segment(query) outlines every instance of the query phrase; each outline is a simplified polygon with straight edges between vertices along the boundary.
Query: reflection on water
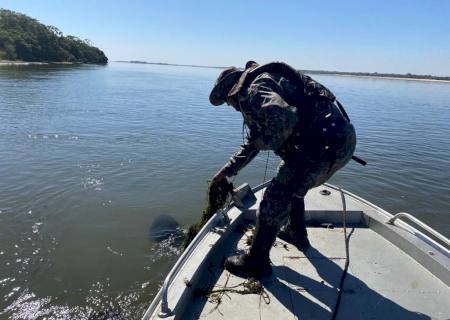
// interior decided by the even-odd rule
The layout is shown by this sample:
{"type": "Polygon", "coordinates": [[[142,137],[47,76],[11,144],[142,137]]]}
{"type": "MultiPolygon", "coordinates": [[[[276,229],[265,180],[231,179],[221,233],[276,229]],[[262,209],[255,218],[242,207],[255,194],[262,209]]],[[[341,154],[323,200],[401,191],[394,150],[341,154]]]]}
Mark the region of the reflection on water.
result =
{"type": "MultiPolygon", "coordinates": [[[[170,214],[184,227],[199,216],[205,200],[206,181],[221,167],[242,141],[240,114],[227,107],[211,107],[206,99],[219,70],[123,64],[112,63],[108,66],[28,66],[0,68],[0,209],[0,318],[29,319],[46,316],[50,319],[83,319],[100,310],[120,311],[130,319],[140,318],[179,253],[176,238],[157,244],[149,240],[148,231],[153,220],[160,214],[170,214]]],[[[392,212],[409,211],[450,237],[450,217],[448,212],[450,168],[448,158],[450,154],[450,84],[318,76],[318,80],[331,88],[345,105],[358,132],[357,155],[370,162],[367,168],[351,163],[331,180],[392,212]]],[[[248,181],[253,185],[262,182],[267,154],[262,152],[234,183],[248,181]]],[[[279,159],[269,154],[269,176],[275,173],[279,159]]]]}

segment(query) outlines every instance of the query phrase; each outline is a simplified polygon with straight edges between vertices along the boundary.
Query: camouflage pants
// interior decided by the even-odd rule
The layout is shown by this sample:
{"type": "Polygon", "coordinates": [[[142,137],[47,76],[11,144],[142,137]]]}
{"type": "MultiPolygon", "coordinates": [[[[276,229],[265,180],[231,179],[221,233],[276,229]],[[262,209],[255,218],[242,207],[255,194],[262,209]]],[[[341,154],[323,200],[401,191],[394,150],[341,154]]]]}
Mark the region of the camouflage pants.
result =
{"type": "Polygon", "coordinates": [[[266,189],[258,211],[259,222],[264,225],[280,227],[287,223],[289,216],[300,215],[299,220],[304,223],[304,204],[303,199],[308,190],[324,183],[337,171],[343,167],[351,159],[356,145],[356,138],[353,125],[339,115],[334,115],[328,123],[328,127],[322,122],[315,123],[317,130],[311,130],[311,139],[303,139],[298,148],[292,148],[292,152],[285,152],[282,156],[283,160],[280,165],[278,173],[266,189]],[[324,131],[324,127],[330,129],[324,131]]]}

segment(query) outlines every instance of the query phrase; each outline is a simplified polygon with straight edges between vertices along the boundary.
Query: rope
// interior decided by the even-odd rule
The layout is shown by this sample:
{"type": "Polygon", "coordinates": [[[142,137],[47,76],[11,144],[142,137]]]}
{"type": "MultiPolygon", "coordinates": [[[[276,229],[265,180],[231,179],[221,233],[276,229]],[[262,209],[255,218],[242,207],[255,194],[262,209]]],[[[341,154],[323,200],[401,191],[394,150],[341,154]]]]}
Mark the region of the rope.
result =
{"type": "Polygon", "coordinates": [[[331,319],[331,320],[335,320],[337,316],[339,309],[340,304],[343,290],[344,281],[347,274],[349,264],[350,260],[349,253],[349,238],[347,237],[346,222],[346,203],[344,193],[341,188],[338,188],[340,192],[342,201],[343,211],[343,224],[345,243],[346,259],[344,269],[342,274],[341,277],[338,290],[338,295],[334,309],[331,319]]]}
{"type": "Polygon", "coordinates": [[[264,183],[266,181],[266,177],[268,168],[268,164],[269,160],[270,151],[267,151],[267,156],[265,168],[264,177],[262,182],[264,183]]]}
{"type": "Polygon", "coordinates": [[[249,133],[248,128],[245,123],[245,121],[243,121],[242,128],[242,133],[241,131],[243,144],[245,144],[247,138],[248,140],[249,138],[249,133]]]}

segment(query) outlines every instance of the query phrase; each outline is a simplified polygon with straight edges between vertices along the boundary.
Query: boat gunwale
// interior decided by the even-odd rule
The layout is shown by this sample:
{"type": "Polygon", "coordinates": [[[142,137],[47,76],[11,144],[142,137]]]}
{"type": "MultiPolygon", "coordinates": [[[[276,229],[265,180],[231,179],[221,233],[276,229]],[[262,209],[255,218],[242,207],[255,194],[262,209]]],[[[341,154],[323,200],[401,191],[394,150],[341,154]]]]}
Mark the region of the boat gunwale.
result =
{"type": "MultiPolygon", "coordinates": [[[[443,245],[426,234],[419,230],[413,226],[402,220],[397,221],[395,224],[389,224],[388,221],[395,216],[392,214],[369,201],[361,197],[346,190],[328,183],[324,183],[325,186],[337,191],[341,191],[346,194],[363,203],[371,207],[381,214],[385,216],[388,220],[382,222],[385,224],[398,227],[402,227],[411,233],[416,236],[420,236],[424,240],[430,245],[441,252],[450,257],[450,250],[443,245]]],[[[437,233],[439,232],[429,226],[428,227],[437,233]]],[[[422,221],[418,219],[418,220],[427,225],[427,224],[422,221]]],[[[440,234],[442,237],[447,238],[441,234],[440,234]]]]}

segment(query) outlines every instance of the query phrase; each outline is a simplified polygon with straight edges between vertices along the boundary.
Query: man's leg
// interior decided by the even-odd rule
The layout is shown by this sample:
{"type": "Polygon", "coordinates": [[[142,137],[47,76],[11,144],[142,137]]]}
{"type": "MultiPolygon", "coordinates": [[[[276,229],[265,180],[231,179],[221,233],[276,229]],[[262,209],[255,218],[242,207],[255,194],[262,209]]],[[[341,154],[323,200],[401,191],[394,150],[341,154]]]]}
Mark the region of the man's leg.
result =
{"type": "Polygon", "coordinates": [[[304,196],[294,195],[291,202],[291,209],[289,213],[289,219],[286,225],[282,227],[278,235],[279,238],[294,245],[299,249],[304,249],[310,247],[305,221],[305,211],[304,196]]]}
{"type": "Polygon", "coordinates": [[[271,181],[265,192],[258,211],[257,222],[256,228],[251,247],[248,253],[230,257],[225,261],[225,268],[232,273],[243,276],[248,276],[263,277],[271,274],[270,257],[270,251],[275,240],[281,225],[285,223],[288,217],[293,195],[293,190],[290,184],[283,183],[286,179],[280,179],[279,175],[271,181]]]}
{"type": "Polygon", "coordinates": [[[305,209],[304,196],[294,195],[291,202],[291,210],[289,216],[289,221],[288,225],[289,225],[295,230],[297,235],[303,237],[307,237],[307,231],[305,221],[305,209]]]}

